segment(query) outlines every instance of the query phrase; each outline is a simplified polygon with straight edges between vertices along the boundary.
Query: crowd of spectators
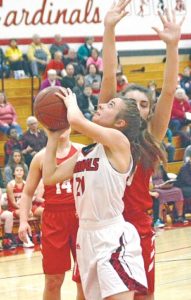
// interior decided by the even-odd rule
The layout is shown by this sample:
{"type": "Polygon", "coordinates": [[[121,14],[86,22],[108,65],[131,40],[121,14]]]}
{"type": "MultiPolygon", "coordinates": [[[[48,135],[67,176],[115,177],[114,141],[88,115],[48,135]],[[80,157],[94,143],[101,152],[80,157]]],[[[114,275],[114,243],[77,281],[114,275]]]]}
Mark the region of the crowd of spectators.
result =
{"type": "MultiPolygon", "coordinates": [[[[11,76],[16,78],[15,72],[22,70],[27,77],[32,76],[40,76],[41,80],[40,91],[50,86],[60,86],[71,89],[76,95],[79,108],[87,119],[91,120],[98,103],[98,98],[100,90],[102,77],[103,64],[101,56],[99,52],[94,46],[94,39],[91,37],[86,38],[84,44],[79,47],[77,51],[63,42],[61,35],[55,35],[53,44],[49,47],[42,42],[39,35],[33,35],[32,43],[28,47],[27,53],[23,54],[18,45],[16,39],[11,39],[5,53],[0,48],[0,77],[7,78],[11,76]]],[[[187,147],[184,156],[184,165],[180,170],[175,182],[167,184],[168,178],[166,173],[161,168],[152,176],[152,188],[150,192],[153,199],[153,214],[155,227],[164,227],[163,213],[164,203],[173,202],[175,207],[176,214],[173,222],[186,223],[184,216],[185,211],[191,210],[191,132],[190,128],[191,120],[191,71],[190,67],[186,67],[183,73],[179,76],[173,104],[171,118],[163,145],[167,153],[167,158],[168,162],[173,162],[175,157],[175,147],[173,144],[173,136],[179,135],[181,138],[182,147],[187,147]]],[[[3,176],[0,171],[0,188],[7,189],[8,201],[8,210],[0,210],[0,220],[2,219],[5,225],[8,224],[5,228],[6,245],[7,250],[14,248],[15,243],[12,234],[13,210],[14,212],[14,217],[19,217],[19,203],[14,195],[15,187],[22,190],[32,160],[36,153],[46,146],[47,138],[43,129],[39,128],[37,119],[33,116],[28,117],[26,121],[28,129],[23,133],[21,127],[17,122],[17,116],[14,107],[7,100],[5,93],[0,92],[0,133],[7,135],[7,139],[4,145],[4,165],[3,176]]],[[[123,93],[128,85],[134,83],[129,83],[120,66],[116,76],[116,91],[119,95],[123,93]]],[[[160,96],[160,91],[157,87],[156,83],[152,80],[148,84],[154,108],[160,96]]],[[[43,188],[41,188],[40,196],[35,197],[34,206],[38,208],[36,211],[36,216],[40,216],[43,210],[43,188]]],[[[0,190],[0,198],[3,192],[0,190]]]]}

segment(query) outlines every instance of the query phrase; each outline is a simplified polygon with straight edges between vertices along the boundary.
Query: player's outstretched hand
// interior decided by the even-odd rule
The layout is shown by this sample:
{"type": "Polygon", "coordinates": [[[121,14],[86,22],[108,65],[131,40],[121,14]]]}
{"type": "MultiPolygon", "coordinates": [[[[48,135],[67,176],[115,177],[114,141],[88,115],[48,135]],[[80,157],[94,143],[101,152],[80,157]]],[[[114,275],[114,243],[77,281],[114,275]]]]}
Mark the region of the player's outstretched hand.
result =
{"type": "Polygon", "coordinates": [[[20,225],[18,233],[19,237],[20,240],[26,243],[28,242],[27,237],[28,235],[32,236],[32,233],[31,228],[28,222],[21,222],[20,225]]]}
{"type": "Polygon", "coordinates": [[[157,33],[161,40],[162,40],[168,45],[177,45],[180,39],[181,35],[181,27],[184,21],[185,17],[184,15],[181,20],[178,22],[176,22],[176,17],[175,10],[172,11],[170,15],[170,11],[166,9],[164,13],[164,15],[160,12],[158,12],[160,18],[163,25],[163,30],[160,30],[156,27],[152,27],[155,32],[157,33]]]}
{"type": "Polygon", "coordinates": [[[115,27],[117,23],[129,13],[126,9],[128,5],[132,0],[120,0],[115,3],[115,1],[109,10],[106,14],[104,20],[104,25],[106,26],[115,27]]]}

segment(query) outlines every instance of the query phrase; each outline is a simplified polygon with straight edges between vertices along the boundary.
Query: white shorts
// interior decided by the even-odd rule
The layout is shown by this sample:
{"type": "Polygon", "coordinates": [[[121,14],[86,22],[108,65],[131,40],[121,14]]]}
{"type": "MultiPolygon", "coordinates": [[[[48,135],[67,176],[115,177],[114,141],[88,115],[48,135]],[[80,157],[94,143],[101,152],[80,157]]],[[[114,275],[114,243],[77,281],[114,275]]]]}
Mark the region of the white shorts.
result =
{"type": "Polygon", "coordinates": [[[80,225],[77,238],[77,257],[82,285],[86,299],[91,300],[100,300],[105,298],[122,292],[133,291],[137,291],[143,293],[147,291],[147,283],[142,255],[142,251],[140,245],[140,238],[135,228],[132,224],[125,222],[122,216],[119,216],[107,221],[95,222],[88,221],[80,222],[80,225]]]}

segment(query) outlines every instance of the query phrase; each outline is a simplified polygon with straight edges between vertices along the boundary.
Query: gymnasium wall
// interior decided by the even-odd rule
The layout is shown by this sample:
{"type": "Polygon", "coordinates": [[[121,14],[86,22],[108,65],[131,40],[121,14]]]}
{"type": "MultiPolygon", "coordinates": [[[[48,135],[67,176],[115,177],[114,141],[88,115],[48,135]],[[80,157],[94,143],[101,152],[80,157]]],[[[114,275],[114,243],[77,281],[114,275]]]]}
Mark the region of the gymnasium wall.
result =
{"type": "MultiPolygon", "coordinates": [[[[96,43],[96,47],[101,48],[101,44],[104,26],[103,21],[105,13],[114,1],[112,0],[34,0],[29,1],[23,0],[0,0],[0,45],[4,47],[8,44],[10,38],[17,38],[19,44],[24,51],[27,44],[31,42],[31,38],[33,34],[37,33],[42,37],[44,42],[51,44],[55,34],[60,33],[66,42],[72,44],[76,49],[84,40],[84,36],[95,36],[96,43]]],[[[191,0],[182,0],[185,7],[181,7],[175,6],[182,1],[180,0],[132,0],[128,8],[129,14],[116,28],[116,32],[118,44],[118,50],[122,52],[122,56],[131,55],[132,51],[136,55],[148,55],[158,55],[163,54],[165,46],[158,38],[151,26],[157,26],[161,29],[161,24],[157,15],[157,10],[166,7],[171,9],[176,8],[176,13],[178,21],[187,11],[186,18],[182,30],[182,38],[180,44],[180,48],[183,53],[187,54],[191,46],[191,32],[190,28],[191,12],[191,0]]]]}

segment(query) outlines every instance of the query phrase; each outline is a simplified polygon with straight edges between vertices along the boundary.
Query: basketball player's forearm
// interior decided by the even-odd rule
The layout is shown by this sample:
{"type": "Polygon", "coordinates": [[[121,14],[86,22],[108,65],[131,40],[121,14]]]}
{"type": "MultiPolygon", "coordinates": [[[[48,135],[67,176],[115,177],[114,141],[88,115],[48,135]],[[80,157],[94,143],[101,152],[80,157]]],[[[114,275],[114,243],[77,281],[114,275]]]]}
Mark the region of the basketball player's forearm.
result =
{"type": "Polygon", "coordinates": [[[116,80],[117,64],[117,59],[115,41],[115,27],[107,25],[105,27],[103,39],[103,76],[100,93],[99,100],[100,103],[108,102],[109,100],[115,96],[116,92],[116,88],[117,84],[116,80]]]}
{"type": "Polygon", "coordinates": [[[54,184],[54,177],[56,170],[56,152],[58,141],[53,138],[50,138],[49,136],[45,152],[45,156],[44,156],[42,172],[43,178],[43,182],[45,185],[54,184]]]}
{"type": "Polygon", "coordinates": [[[29,214],[31,208],[32,202],[32,197],[24,193],[23,193],[21,198],[20,205],[20,223],[25,222],[29,221],[28,220],[29,214]]]}

